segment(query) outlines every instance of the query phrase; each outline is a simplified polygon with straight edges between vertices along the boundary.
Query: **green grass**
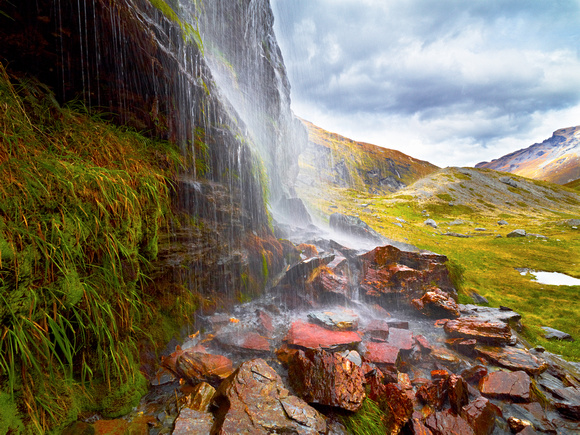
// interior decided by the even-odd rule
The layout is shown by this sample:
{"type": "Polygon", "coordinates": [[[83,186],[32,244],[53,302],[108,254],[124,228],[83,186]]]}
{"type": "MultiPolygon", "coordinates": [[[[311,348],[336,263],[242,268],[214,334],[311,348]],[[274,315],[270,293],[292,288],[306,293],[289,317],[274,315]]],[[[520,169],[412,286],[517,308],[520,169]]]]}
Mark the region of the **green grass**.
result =
{"type": "Polygon", "coordinates": [[[134,403],[142,389],[137,358],[137,342],[145,336],[144,329],[152,319],[154,302],[146,292],[148,263],[156,257],[160,227],[170,209],[170,178],[179,164],[179,154],[169,143],[151,140],[133,131],[112,126],[83,111],[61,108],[47,89],[31,80],[12,81],[0,65],[0,204],[0,398],[9,397],[19,411],[13,417],[21,423],[2,420],[0,424],[27,425],[27,430],[39,433],[75,419],[79,411],[88,408],[107,413],[104,398],[115,392],[115,408],[120,409],[134,403]]]}
{"type": "Polygon", "coordinates": [[[342,421],[346,428],[349,434],[356,435],[374,435],[376,434],[387,433],[386,416],[377,403],[370,399],[366,398],[361,409],[354,414],[342,417],[342,421]]]}

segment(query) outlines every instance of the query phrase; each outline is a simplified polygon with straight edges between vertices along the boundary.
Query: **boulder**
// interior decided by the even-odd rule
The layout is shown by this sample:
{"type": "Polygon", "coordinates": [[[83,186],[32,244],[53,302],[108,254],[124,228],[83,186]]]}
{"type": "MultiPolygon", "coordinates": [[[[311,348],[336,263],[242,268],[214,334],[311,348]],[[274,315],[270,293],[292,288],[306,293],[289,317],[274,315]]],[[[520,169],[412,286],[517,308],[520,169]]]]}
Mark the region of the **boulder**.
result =
{"type": "MultiPolygon", "coordinates": [[[[175,371],[176,375],[184,379],[193,384],[203,381],[216,384],[230,375],[233,371],[232,361],[228,358],[224,356],[205,353],[193,350],[186,350],[180,352],[175,361],[175,366],[167,368],[175,371]]],[[[162,362],[165,364],[166,360],[162,362]]]]}
{"type": "Polygon", "coordinates": [[[469,400],[468,385],[466,381],[462,377],[455,375],[450,375],[447,381],[447,392],[450,405],[451,409],[457,414],[459,414],[464,406],[468,404],[469,400]]]}
{"type": "Polygon", "coordinates": [[[326,433],[326,425],[325,418],[317,411],[300,398],[290,395],[288,391],[284,386],[279,375],[261,359],[254,359],[243,363],[231,376],[222,383],[214,396],[215,422],[211,433],[236,433],[261,434],[280,433],[321,434],[326,433]]]}
{"type": "Polygon", "coordinates": [[[476,352],[481,356],[495,364],[515,371],[519,370],[523,370],[532,375],[536,375],[542,373],[548,368],[548,364],[534,356],[524,349],[520,349],[513,347],[476,346],[476,352]]]}
{"type": "Polygon", "coordinates": [[[318,293],[320,297],[326,300],[338,300],[342,302],[350,300],[351,296],[351,291],[348,278],[346,276],[336,273],[329,269],[325,268],[321,268],[312,281],[312,288],[318,293]]]}
{"type": "Polygon", "coordinates": [[[426,426],[436,435],[448,435],[452,434],[471,435],[475,435],[475,433],[467,421],[461,417],[456,415],[451,410],[447,410],[442,412],[436,412],[427,417],[426,422],[426,426]]]}
{"type": "Polygon", "coordinates": [[[500,177],[499,181],[507,185],[512,187],[517,188],[518,186],[517,182],[511,177],[500,177]]]}
{"type": "Polygon", "coordinates": [[[361,337],[355,331],[332,331],[321,326],[301,321],[295,321],[292,324],[288,333],[284,339],[288,345],[311,349],[323,348],[324,349],[333,349],[341,347],[346,347],[355,345],[361,341],[361,337]]]}
{"type": "Polygon", "coordinates": [[[517,402],[529,402],[531,397],[531,380],[528,374],[523,371],[508,372],[500,371],[489,373],[480,381],[479,388],[482,394],[488,397],[499,399],[505,399],[517,402]]]}
{"type": "Polygon", "coordinates": [[[354,311],[342,308],[337,309],[312,312],[307,315],[309,319],[329,329],[341,331],[350,330],[356,330],[358,327],[359,317],[354,311]]]}
{"type": "Polygon", "coordinates": [[[395,347],[404,352],[409,352],[413,349],[414,341],[414,335],[410,330],[391,327],[389,330],[389,335],[387,341],[388,344],[395,347]]]}
{"type": "Polygon", "coordinates": [[[475,384],[479,384],[480,380],[484,378],[488,373],[488,371],[486,367],[482,365],[477,365],[464,369],[460,374],[468,383],[475,384]]]}
{"type": "Polygon", "coordinates": [[[444,328],[445,332],[452,337],[471,338],[475,339],[479,342],[492,344],[503,345],[508,344],[511,340],[511,329],[508,324],[501,322],[481,321],[483,320],[462,317],[458,319],[449,321],[445,323],[444,328]]]}
{"type": "Polygon", "coordinates": [[[460,316],[460,310],[458,305],[452,297],[438,288],[431,289],[433,290],[428,291],[419,299],[412,299],[412,305],[423,314],[428,317],[441,318],[456,318],[460,316]]]}
{"type": "Polygon", "coordinates": [[[499,220],[498,222],[497,220],[497,225],[501,226],[508,225],[510,224],[507,221],[503,220],[499,220]]]}
{"type": "Polygon", "coordinates": [[[179,414],[174,423],[173,435],[205,434],[209,434],[210,433],[214,423],[214,417],[211,413],[198,411],[185,407],[180,410],[179,414]]]}
{"type": "Polygon", "coordinates": [[[476,435],[488,435],[492,433],[495,425],[496,416],[501,416],[501,412],[498,407],[491,403],[487,398],[480,396],[470,403],[464,406],[461,411],[461,415],[466,419],[476,435]]]}
{"type": "Polygon", "coordinates": [[[432,219],[430,218],[424,221],[424,225],[429,226],[436,229],[438,228],[437,223],[432,219]]]}
{"type": "Polygon", "coordinates": [[[289,380],[295,392],[307,402],[336,407],[349,411],[356,411],[361,408],[365,395],[363,382],[364,378],[361,367],[337,353],[332,353],[321,350],[310,350],[305,352],[299,351],[289,367],[289,380]]]}
{"type": "Polygon", "coordinates": [[[383,395],[379,399],[380,403],[386,408],[387,421],[387,426],[390,430],[390,434],[397,434],[410,419],[413,413],[413,401],[408,395],[404,387],[395,383],[389,383],[384,386],[383,395]]]}
{"type": "Polygon", "coordinates": [[[557,389],[552,392],[557,400],[554,400],[554,405],[561,414],[569,418],[576,420],[580,420],[580,389],[573,387],[564,387],[566,388],[557,389]]]}
{"type": "Polygon", "coordinates": [[[421,402],[434,408],[434,409],[441,410],[447,398],[447,378],[432,381],[422,385],[417,389],[416,396],[421,402]]]}
{"type": "Polygon", "coordinates": [[[565,332],[549,327],[542,327],[542,329],[547,333],[543,336],[547,339],[552,339],[570,341],[574,341],[574,340],[571,335],[565,332]]]}
{"type": "Polygon", "coordinates": [[[516,229],[506,235],[506,237],[510,238],[525,237],[526,235],[526,231],[522,229],[516,229]]]}

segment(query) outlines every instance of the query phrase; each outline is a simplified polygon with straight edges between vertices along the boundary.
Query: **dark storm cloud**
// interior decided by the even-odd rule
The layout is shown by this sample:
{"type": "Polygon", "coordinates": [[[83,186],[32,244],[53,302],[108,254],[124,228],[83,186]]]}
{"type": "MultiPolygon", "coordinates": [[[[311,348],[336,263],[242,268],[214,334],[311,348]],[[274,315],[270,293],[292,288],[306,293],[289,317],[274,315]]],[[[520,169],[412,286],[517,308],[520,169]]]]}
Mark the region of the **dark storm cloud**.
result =
{"type": "Polygon", "coordinates": [[[429,122],[450,123],[449,134],[459,134],[472,143],[490,141],[493,129],[454,127],[453,120],[479,116],[483,125],[497,120],[496,136],[514,132],[514,127],[502,128],[508,118],[522,129],[529,128],[534,114],[576,107],[580,100],[580,1],[456,0],[411,0],[407,1],[369,0],[273,0],[273,6],[276,13],[278,38],[284,54],[293,90],[291,95],[301,108],[310,107],[341,117],[356,114],[402,118],[410,117],[429,122]]]}

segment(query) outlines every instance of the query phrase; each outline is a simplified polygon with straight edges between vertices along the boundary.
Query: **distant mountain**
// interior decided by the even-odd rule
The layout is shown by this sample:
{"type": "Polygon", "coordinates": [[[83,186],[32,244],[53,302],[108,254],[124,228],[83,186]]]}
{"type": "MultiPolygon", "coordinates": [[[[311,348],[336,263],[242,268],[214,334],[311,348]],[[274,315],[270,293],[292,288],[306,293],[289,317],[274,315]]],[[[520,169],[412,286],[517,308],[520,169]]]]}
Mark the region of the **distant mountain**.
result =
{"type": "Polygon", "coordinates": [[[300,178],[302,182],[320,185],[327,184],[337,187],[350,188],[374,194],[387,194],[398,190],[407,186],[438,169],[438,167],[428,162],[416,159],[398,151],[362,142],[357,142],[339,135],[322,129],[307,121],[301,120],[308,129],[309,138],[307,146],[300,156],[300,178]]]}
{"type": "Polygon", "coordinates": [[[559,184],[565,184],[580,178],[580,126],[556,130],[551,137],[541,143],[537,143],[527,148],[513,152],[490,162],[477,163],[476,168],[485,168],[508,172],[530,178],[549,181],[559,184]]]}

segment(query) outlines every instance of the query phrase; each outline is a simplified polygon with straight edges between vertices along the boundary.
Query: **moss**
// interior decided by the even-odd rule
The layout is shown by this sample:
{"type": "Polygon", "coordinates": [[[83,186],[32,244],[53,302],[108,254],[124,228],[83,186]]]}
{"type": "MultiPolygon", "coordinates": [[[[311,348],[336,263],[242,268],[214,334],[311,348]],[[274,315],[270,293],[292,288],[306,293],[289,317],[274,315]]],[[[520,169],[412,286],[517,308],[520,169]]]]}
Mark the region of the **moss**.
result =
{"type": "Polygon", "coordinates": [[[444,193],[442,194],[437,194],[436,196],[440,199],[444,201],[445,201],[449,202],[454,201],[454,197],[451,196],[451,195],[444,193]]]}
{"type": "Polygon", "coordinates": [[[22,433],[24,430],[24,425],[22,421],[22,417],[19,412],[12,398],[9,394],[0,391],[0,433],[4,434],[17,433],[22,433]]]}

